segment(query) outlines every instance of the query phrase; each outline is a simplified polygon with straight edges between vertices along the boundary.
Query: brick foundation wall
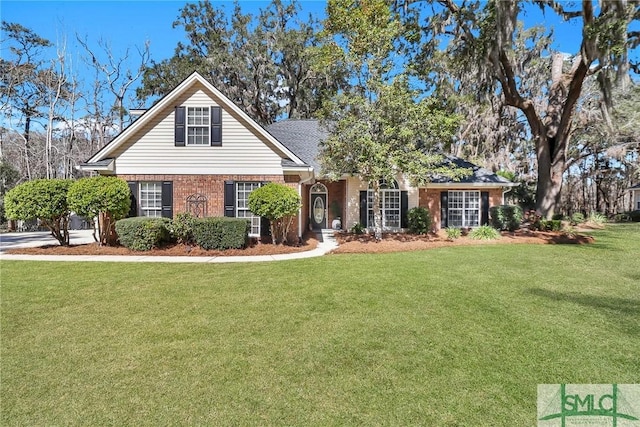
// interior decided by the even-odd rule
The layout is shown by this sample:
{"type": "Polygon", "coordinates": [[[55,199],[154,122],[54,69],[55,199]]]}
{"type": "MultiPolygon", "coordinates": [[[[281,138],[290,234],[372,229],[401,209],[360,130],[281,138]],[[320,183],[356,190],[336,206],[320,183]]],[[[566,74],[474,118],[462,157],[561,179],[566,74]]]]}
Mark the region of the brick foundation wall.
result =
{"type": "MultiPolygon", "coordinates": [[[[172,181],[173,185],[173,215],[187,211],[186,201],[188,196],[195,194],[200,194],[206,197],[206,217],[224,216],[224,182],[231,180],[239,182],[274,182],[284,184],[291,187],[297,191],[299,176],[265,175],[117,175],[123,179],[129,181],[147,181],[151,182],[172,181]]],[[[291,227],[289,239],[294,239],[298,234],[298,222],[297,216],[291,227]]]]}

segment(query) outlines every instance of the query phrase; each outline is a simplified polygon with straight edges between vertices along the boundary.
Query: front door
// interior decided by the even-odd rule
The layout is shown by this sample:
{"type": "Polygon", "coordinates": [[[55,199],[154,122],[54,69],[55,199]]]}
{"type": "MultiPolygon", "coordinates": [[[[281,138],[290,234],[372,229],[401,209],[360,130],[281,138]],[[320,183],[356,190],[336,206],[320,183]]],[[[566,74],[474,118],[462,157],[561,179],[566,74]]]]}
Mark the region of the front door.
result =
{"type": "Polygon", "coordinates": [[[326,205],[327,198],[326,194],[315,194],[311,193],[311,224],[313,229],[323,229],[327,228],[327,203],[326,205]]]}

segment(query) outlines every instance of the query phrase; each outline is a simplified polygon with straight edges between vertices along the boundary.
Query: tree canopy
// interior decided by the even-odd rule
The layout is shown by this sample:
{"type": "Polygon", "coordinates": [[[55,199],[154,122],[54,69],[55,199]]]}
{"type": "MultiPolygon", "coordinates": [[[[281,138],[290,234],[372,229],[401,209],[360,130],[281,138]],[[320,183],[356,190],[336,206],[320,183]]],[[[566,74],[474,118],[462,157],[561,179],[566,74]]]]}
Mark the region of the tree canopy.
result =
{"type": "Polygon", "coordinates": [[[173,57],[152,64],[145,70],[142,87],[136,92],[140,98],[165,95],[195,70],[199,72],[255,120],[262,124],[268,124],[283,116],[290,118],[309,118],[315,112],[326,95],[334,92],[343,82],[341,75],[330,67],[322,70],[312,69],[306,48],[317,44],[318,21],[310,17],[306,22],[298,18],[299,4],[295,1],[286,4],[280,0],[273,0],[268,6],[260,10],[258,16],[244,13],[239,3],[234,3],[233,13],[229,16],[220,8],[209,2],[187,3],[172,27],[184,27],[189,44],[178,43],[173,57]]]}
{"type": "Polygon", "coordinates": [[[437,172],[448,174],[454,173],[440,166],[441,156],[432,151],[436,146],[451,139],[458,125],[458,117],[445,109],[436,101],[410,86],[409,73],[397,66],[396,51],[405,33],[399,15],[393,11],[386,0],[377,0],[359,4],[345,0],[330,0],[327,7],[328,16],[323,33],[323,45],[315,50],[316,66],[322,68],[336,63],[350,80],[350,86],[326,102],[322,110],[323,121],[330,131],[328,138],[322,143],[320,158],[323,173],[335,179],[345,174],[357,175],[374,190],[374,217],[376,236],[381,237],[382,220],[379,199],[380,183],[393,181],[397,175],[403,173],[416,184],[427,182],[430,173],[437,172]]]}
{"type": "Polygon", "coordinates": [[[541,31],[534,28],[525,28],[521,21],[527,3],[513,0],[469,1],[461,3],[451,0],[431,1],[429,13],[420,13],[422,4],[409,1],[402,4],[407,22],[423,31],[423,36],[420,40],[421,53],[414,64],[426,79],[433,79],[437,72],[430,66],[447,58],[452,61],[445,69],[448,74],[439,80],[450,80],[455,88],[470,87],[476,94],[475,99],[487,99],[498,93],[503,105],[514,108],[526,119],[527,129],[534,143],[537,168],[537,208],[545,217],[550,217],[559,206],[569,144],[575,129],[575,114],[585,80],[594,75],[599,83],[605,109],[611,106],[611,88],[615,86],[626,88],[630,85],[629,71],[638,65],[629,61],[628,51],[640,44],[640,32],[631,30],[629,23],[640,20],[640,3],[636,1],[615,1],[601,2],[599,8],[590,0],[573,3],[544,0],[529,2],[549,14],[555,14],[581,29],[580,49],[571,56],[551,49],[552,30],[541,31]],[[529,73],[530,67],[538,67],[545,75],[540,87],[529,73]],[[443,56],[439,51],[444,42],[443,56]]]}

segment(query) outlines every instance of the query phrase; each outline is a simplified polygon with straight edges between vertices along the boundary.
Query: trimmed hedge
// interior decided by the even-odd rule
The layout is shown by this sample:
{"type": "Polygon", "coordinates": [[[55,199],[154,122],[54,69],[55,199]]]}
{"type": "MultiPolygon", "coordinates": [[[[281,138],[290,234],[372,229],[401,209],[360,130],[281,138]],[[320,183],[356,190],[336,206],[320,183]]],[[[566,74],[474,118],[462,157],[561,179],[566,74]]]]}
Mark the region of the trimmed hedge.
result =
{"type": "Polygon", "coordinates": [[[215,217],[209,217],[205,218],[199,218],[194,221],[192,230],[193,234],[193,240],[197,245],[206,250],[214,249],[218,250],[233,249],[240,249],[246,247],[248,240],[248,235],[250,228],[250,224],[248,220],[239,218],[215,217]]]}
{"type": "Polygon", "coordinates": [[[429,212],[426,208],[420,207],[414,207],[408,211],[407,215],[408,229],[411,234],[426,234],[430,231],[431,221],[429,212]]]}
{"type": "Polygon", "coordinates": [[[159,246],[163,243],[168,241],[170,237],[170,232],[171,220],[167,218],[132,217],[118,220],[115,225],[116,233],[118,234],[120,243],[124,246],[132,250],[139,251],[149,250],[159,246]]]}
{"type": "Polygon", "coordinates": [[[490,208],[490,222],[493,228],[500,230],[505,230],[514,231],[518,229],[523,219],[523,211],[521,207],[516,205],[498,205],[490,208]]]}

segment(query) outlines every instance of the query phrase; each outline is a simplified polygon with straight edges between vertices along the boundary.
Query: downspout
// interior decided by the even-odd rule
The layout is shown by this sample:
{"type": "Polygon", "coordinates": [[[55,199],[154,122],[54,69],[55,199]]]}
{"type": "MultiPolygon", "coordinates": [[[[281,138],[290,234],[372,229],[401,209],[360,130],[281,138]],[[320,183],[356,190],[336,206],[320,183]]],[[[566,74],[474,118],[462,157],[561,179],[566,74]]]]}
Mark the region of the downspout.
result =
{"type": "Polygon", "coordinates": [[[506,204],[505,203],[505,194],[511,191],[512,189],[512,187],[505,187],[508,189],[502,191],[502,205],[506,204]]]}

